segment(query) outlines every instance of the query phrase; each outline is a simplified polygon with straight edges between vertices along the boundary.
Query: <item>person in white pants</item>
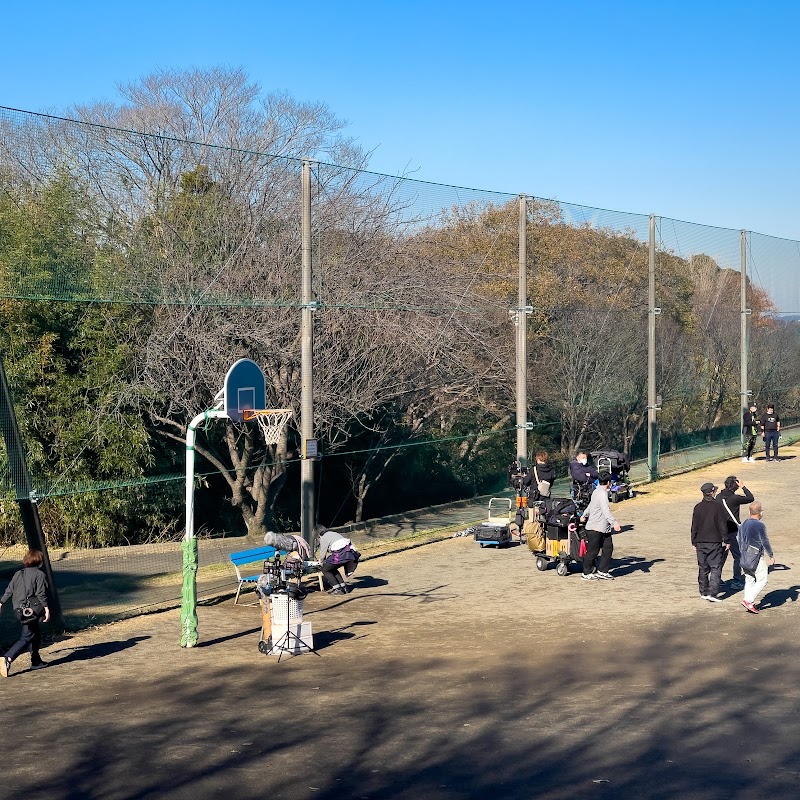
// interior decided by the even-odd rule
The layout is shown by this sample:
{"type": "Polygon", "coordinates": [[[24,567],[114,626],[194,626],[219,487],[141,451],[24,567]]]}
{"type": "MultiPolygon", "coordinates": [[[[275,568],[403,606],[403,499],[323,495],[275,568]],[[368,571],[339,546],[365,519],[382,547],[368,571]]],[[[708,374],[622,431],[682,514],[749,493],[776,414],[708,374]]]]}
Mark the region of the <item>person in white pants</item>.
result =
{"type": "Polygon", "coordinates": [[[749,518],[743,522],[739,530],[738,539],[741,553],[742,568],[745,574],[744,596],[742,604],[748,612],[756,614],[760,612],[755,600],[767,585],[769,565],[774,565],[775,559],[767,534],[765,526],[761,520],[763,514],[762,503],[755,501],[749,505],[749,518]],[[754,570],[752,566],[753,556],[757,557],[754,570]]]}

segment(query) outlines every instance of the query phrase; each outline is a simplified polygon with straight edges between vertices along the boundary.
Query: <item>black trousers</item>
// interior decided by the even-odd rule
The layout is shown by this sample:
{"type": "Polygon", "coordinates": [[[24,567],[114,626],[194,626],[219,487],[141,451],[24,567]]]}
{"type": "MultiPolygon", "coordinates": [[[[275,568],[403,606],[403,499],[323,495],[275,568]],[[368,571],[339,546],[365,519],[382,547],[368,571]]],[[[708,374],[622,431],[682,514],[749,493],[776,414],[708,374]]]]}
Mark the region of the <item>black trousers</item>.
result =
{"type": "Polygon", "coordinates": [[[728,557],[729,552],[733,559],[733,580],[742,580],[742,570],[740,564],[740,558],[741,556],[737,538],[733,537],[730,542],[730,551],[723,547],[722,564],[721,563],[720,574],[724,567],[728,557]]]}
{"type": "Polygon", "coordinates": [[[358,559],[340,565],[336,565],[323,561],[321,568],[324,583],[330,588],[345,587],[346,585],[340,569],[344,570],[345,575],[349,577],[355,570],[358,564],[358,559]]]}
{"type": "Polygon", "coordinates": [[[587,529],[585,532],[586,540],[586,553],[583,558],[583,573],[587,575],[593,571],[596,559],[602,548],[602,555],[600,561],[599,571],[604,573],[608,572],[613,551],[613,538],[611,534],[587,529]]]}
{"type": "Polygon", "coordinates": [[[345,586],[344,580],[341,574],[339,566],[322,562],[321,569],[324,582],[329,589],[345,586]]]}
{"type": "Polygon", "coordinates": [[[29,650],[31,654],[31,664],[34,665],[41,662],[39,651],[41,643],[41,637],[39,621],[22,624],[22,630],[20,639],[6,651],[5,657],[13,661],[24,651],[29,650]]]}
{"type": "Polygon", "coordinates": [[[698,565],[698,583],[701,596],[709,595],[715,596],[719,593],[722,567],[724,559],[724,548],[721,543],[700,542],[696,543],[696,553],[698,565]]]}
{"type": "Polygon", "coordinates": [[[749,436],[745,436],[744,441],[743,456],[748,458],[752,457],[752,453],[757,439],[756,435],[751,435],[749,436]]]}

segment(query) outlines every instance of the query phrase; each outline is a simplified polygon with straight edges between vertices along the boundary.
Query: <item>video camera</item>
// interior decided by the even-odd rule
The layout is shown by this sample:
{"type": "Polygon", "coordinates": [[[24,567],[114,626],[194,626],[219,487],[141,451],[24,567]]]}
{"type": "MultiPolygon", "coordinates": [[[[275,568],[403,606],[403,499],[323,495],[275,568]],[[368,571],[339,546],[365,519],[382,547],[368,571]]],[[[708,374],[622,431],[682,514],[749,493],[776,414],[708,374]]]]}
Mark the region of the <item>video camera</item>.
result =
{"type": "Polygon", "coordinates": [[[508,472],[508,478],[509,484],[518,494],[522,494],[526,493],[528,487],[524,485],[524,481],[528,474],[528,468],[520,464],[516,459],[510,464],[508,472]]]}

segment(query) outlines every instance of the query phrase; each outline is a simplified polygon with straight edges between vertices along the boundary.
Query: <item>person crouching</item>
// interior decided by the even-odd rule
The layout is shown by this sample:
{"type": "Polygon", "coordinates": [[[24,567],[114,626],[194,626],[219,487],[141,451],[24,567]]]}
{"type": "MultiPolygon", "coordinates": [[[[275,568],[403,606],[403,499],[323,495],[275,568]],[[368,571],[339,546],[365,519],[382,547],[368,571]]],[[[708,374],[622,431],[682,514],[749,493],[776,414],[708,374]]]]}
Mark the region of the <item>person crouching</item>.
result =
{"type": "Polygon", "coordinates": [[[314,534],[319,540],[319,558],[324,581],[327,586],[327,593],[336,595],[349,593],[345,579],[340,570],[344,570],[344,576],[350,576],[356,569],[361,555],[352,545],[351,541],[336,531],[327,530],[323,525],[317,525],[314,529],[314,534]]]}

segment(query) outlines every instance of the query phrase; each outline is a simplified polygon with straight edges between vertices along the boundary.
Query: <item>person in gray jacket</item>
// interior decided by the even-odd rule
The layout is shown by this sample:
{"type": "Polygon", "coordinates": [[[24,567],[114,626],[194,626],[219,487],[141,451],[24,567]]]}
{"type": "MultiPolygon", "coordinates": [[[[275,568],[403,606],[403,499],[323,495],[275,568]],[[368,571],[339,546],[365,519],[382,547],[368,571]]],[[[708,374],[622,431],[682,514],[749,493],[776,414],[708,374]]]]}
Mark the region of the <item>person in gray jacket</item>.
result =
{"type": "Polygon", "coordinates": [[[30,548],[23,558],[23,568],[15,573],[0,600],[0,608],[10,597],[15,611],[21,607],[24,601],[36,598],[43,610],[42,618],[35,616],[28,621],[22,621],[22,631],[20,639],[7,651],[0,661],[0,676],[9,677],[12,662],[25,650],[31,651],[31,669],[39,669],[46,666],[39,653],[41,638],[39,623],[48,621],[50,616],[47,598],[47,583],[44,573],[39,569],[44,559],[42,552],[30,548]]]}
{"type": "Polygon", "coordinates": [[[589,504],[579,519],[585,523],[586,552],[583,558],[583,580],[614,580],[609,571],[613,547],[612,532],[620,532],[620,526],[610,511],[608,493],[611,477],[609,473],[603,472],[599,474],[599,484],[592,493],[589,504]],[[602,548],[602,553],[599,568],[595,573],[595,561],[602,548]]]}
{"type": "Polygon", "coordinates": [[[314,534],[318,538],[319,556],[323,580],[328,587],[327,592],[334,595],[347,594],[349,590],[345,578],[340,570],[344,570],[344,575],[349,577],[356,570],[360,557],[360,553],[352,547],[352,543],[339,532],[329,530],[321,525],[315,525],[314,534]]]}

